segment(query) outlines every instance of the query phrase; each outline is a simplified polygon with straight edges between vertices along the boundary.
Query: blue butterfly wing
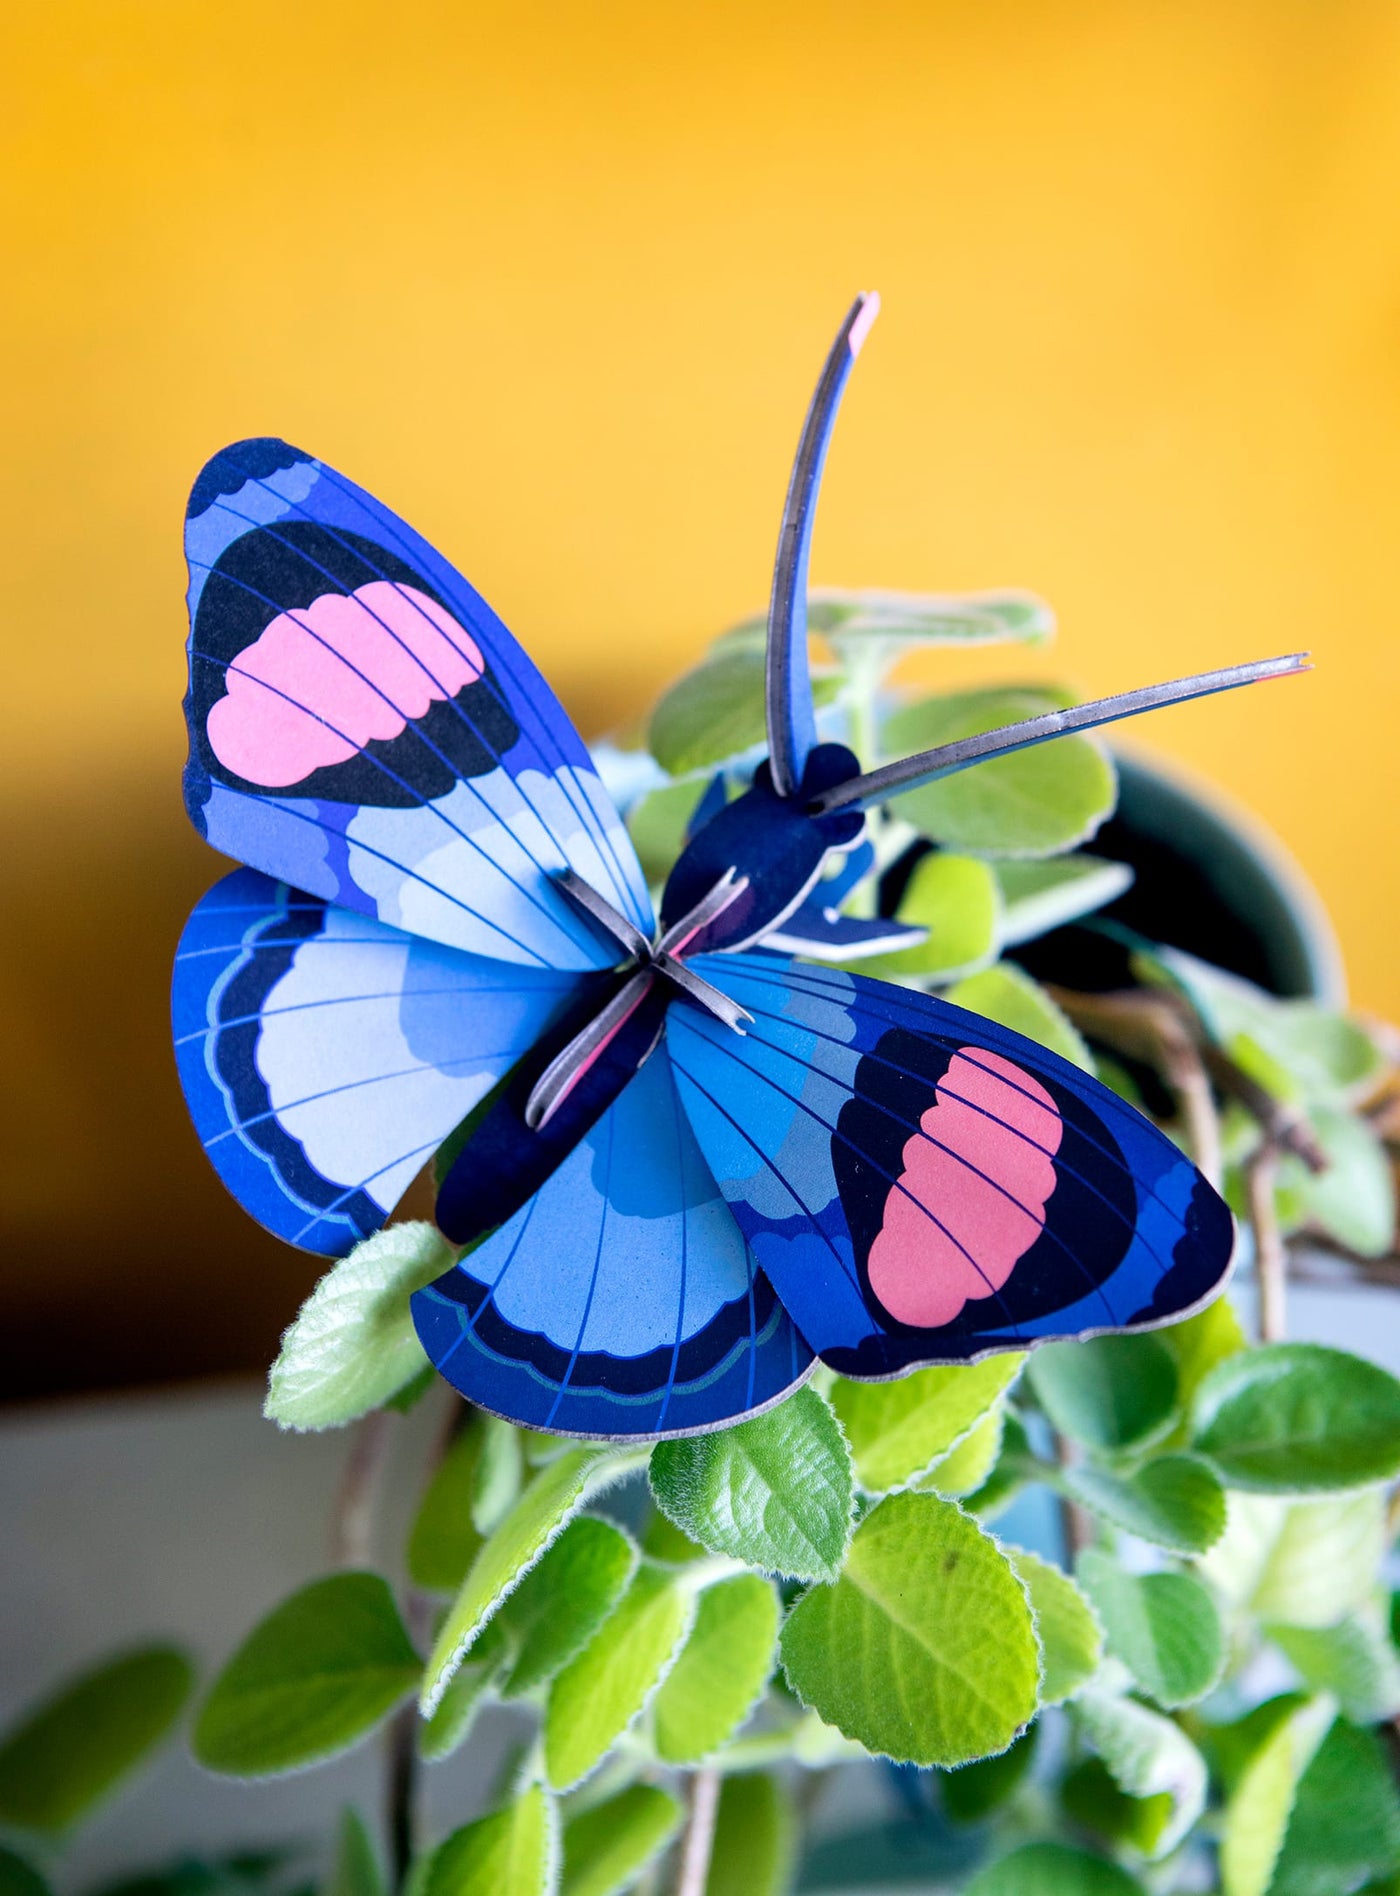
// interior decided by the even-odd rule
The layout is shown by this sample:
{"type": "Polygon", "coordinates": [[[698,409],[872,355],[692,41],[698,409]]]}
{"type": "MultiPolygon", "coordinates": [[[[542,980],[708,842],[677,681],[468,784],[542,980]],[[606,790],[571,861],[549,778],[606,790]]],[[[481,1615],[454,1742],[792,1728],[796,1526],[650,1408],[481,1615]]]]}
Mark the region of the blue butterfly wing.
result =
{"type": "Polygon", "coordinates": [[[323,463],[275,439],[239,442],[214,457],[194,484],[186,526],[190,619],[186,802],[197,827],[216,848],[266,873],[365,915],[471,953],[534,967],[599,968],[616,958],[550,881],[567,864],[648,935],[654,926],[648,892],[632,844],[578,734],[529,658],[485,602],[445,560],[389,510],[323,463]]]}
{"type": "Polygon", "coordinates": [[[412,1302],[420,1339],[439,1371],[474,1403],[527,1426],[597,1437],[646,1438],[685,1434],[739,1419],[775,1403],[808,1375],[813,1357],[761,1272],[707,1166],[680,1104],[663,1043],[533,1199],[412,1302]]]}
{"type": "Polygon", "coordinates": [[[842,1374],[872,1379],[1055,1338],[1162,1324],[1186,1314],[1216,1292],[1228,1271],[1235,1239],[1230,1213],[1210,1186],[1160,1130],[1080,1069],[1020,1036],[935,998],[842,971],[801,967],[760,954],[697,956],[692,965],[754,1016],[743,1036],[691,1005],[672,1007],[666,1040],[679,1092],[700,1146],[761,1266],[811,1347],[842,1374]]]}
{"type": "Polygon", "coordinates": [[[484,960],[427,942],[243,868],[224,878],[195,906],[177,951],[171,996],[178,1067],[196,1129],[223,1182],[258,1221],[295,1246],[337,1256],[379,1227],[438,1146],[569,1001],[580,977],[484,960]]]}

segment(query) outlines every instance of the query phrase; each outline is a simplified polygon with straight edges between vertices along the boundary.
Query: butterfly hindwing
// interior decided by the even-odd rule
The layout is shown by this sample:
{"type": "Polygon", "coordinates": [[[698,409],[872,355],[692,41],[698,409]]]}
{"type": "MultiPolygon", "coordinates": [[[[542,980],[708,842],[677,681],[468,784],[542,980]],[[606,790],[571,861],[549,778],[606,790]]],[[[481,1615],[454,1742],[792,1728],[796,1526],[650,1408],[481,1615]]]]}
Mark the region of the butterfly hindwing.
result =
{"type": "Polygon", "coordinates": [[[438,1370],[473,1402],[531,1427],[598,1437],[658,1437],[707,1429],[768,1407],[806,1377],[813,1357],[760,1270],[705,1162],[681,1107],[663,1043],[524,1208],[463,1257],[456,1268],[413,1298],[418,1334],[438,1370]]]}
{"type": "Polygon", "coordinates": [[[255,868],[376,919],[469,952],[534,967],[593,968],[614,958],[550,880],[569,865],[648,935],[653,920],[645,882],[625,828],[568,717],[524,651],[473,588],[398,517],[325,464],[275,439],[238,443],[215,456],[194,484],[186,525],[191,629],[186,800],[195,823],[214,846],[255,868]]]}
{"type": "Polygon", "coordinates": [[[422,940],[243,868],[220,881],[194,908],[176,955],[172,999],[177,1062],[196,1129],[222,1180],[252,1215],[277,1235],[307,1250],[339,1256],[379,1226],[439,1145],[568,1002],[580,977],[491,962],[422,940]]]}
{"type": "Polygon", "coordinates": [[[1138,1113],[1078,1068],[1022,1037],[937,999],[841,971],[801,967],[763,954],[697,957],[694,967],[753,1014],[743,1037],[692,1007],[673,1008],[666,1036],[681,1098],[707,1159],[765,1273],[814,1350],[844,1375],[880,1378],[931,1362],[954,1362],[1047,1339],[1152,1325],[1186,1314],[1219,1288],[1233,1253],[1233,1224],[1223,1202],[1170,1141],[1138,1113]]]}

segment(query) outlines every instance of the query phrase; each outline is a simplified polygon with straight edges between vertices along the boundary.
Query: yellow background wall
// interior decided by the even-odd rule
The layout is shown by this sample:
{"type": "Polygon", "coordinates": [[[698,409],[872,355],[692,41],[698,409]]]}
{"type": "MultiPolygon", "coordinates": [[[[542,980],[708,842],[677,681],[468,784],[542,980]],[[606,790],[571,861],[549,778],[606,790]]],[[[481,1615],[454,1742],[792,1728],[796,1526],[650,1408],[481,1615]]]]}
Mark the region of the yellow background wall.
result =
{"type": "MultiPolygon", "coordinates": [[[[822,350],[855,288],[879,287],[887,305],[846,402],[817,533],[816,581],[946,589],[1019,582],[1047,594],[1062,615],[1055,669],[1089,692],[1310,644],[1319,664],[1310,680],[1161,715],[1137,739],[1199,768],[1255,807],[1294,849],[1335,913],[1359,1002],[1400,1017],[1392,818],[1400,775],[1395,509],[1400,458],[1400,8],[1335,0],[929,4],[453,4],[314,0],[271,7],[54,0],[10,11],[0,58],[5,252],[0,300],[5,676],[0,775],[9,892],[0,1002],[11,1117],[0,1130],[9,1211],[47,1262],[18,1292],[43,1330],[88,1251],[156,1211],[241,1245],[183,1130],[160,1019],[169,952],[182,910],[218,868],[182,828],[182,507],[191,476],[215,446],[245,433],[282,433],[373,487],[456,558],[532,649],[586,729],[629,715],[720,626],[763,603],[789,457],[822,350]]],[[[943,677],[1026,671],[1022,655],[940,666],[943,677]]],[[[148,1246],[125,1260],[123,1284],[165,1282],[148,1246]]]]}

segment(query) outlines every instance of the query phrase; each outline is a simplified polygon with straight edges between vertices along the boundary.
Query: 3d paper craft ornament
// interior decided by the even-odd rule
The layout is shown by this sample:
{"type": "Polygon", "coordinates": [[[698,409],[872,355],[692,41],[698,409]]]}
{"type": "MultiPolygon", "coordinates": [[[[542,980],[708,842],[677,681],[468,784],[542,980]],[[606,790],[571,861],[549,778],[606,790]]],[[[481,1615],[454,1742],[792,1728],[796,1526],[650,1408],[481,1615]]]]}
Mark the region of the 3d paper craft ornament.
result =
{"type": "Polygon", "coordinates": [[[1220,1198],[1163,1134],[1104,1086],[1033,1042],[930,996],[789,956],[840,958],[890,946],[891,923],[836,919],[810,893],[833,850],[863,873],[865,811],[893,793],[1064,733],[1302,667],[1299,657],[1237,667],[1039,717],[863,773],[851,750],[816,738],[804,609],[814,503],[836,407],[878,303],[860,297],[840,330],[806,420],[783,519],[767,634],[767,759],[734,802],[711,796],[663,892],[658,919],[628,834],[579,737],[534,665],[477,593],[405,523],[326,465],[272,438],[227,447],[199,475],[189,505],[189,813],[211,845],[243,862],[197,904],[177,952],[172,1003],[180,1071],[199,1136],[225,1183],[254,1217],[293,1245],[335,1257],[381,1226],[428,1159],[453,1139],[436,1215],[463,1257],[413,1301],[416,1325],[431,1360],[466,1397],[521,1424],[586,1436],[648,1438],[712,1429],[776,1403],[822,1360],[849,1377],[877,1378],[1051,1339],[1154,1326],[1210,1298],[1228,1270],[1234,1227],[1220,1198]]]}

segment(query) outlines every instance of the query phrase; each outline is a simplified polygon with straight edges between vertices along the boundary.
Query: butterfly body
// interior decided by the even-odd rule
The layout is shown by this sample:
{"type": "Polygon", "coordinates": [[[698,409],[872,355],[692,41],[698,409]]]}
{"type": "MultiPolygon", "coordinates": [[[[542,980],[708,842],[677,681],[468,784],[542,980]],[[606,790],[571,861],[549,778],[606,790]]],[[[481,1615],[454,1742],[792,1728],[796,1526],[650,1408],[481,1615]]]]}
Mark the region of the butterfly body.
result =
{"type": "MultiPolygon", "coordinates": [[[[420,1339],[443,1374],[483,1408],[556,1432],[641,1439],[713,1428],[779,1401],[822,1359],[849,1376],[880,1377],[1063,1336],[1167,1322],[1213,1295],[1228,1270],[1234,1231],[1222,1202],[1165,1135],[1089,1076],[1033,1043],[929,995],[785,957],[849,955],[898,942],[899,924],[840,914],[844,895],[875,866],[863,809],[884,792],[843,746],[815,741],[802,605],[813,500],[837,399],[874,307],[859,300],[838,337],[804,434],[780,541],[767,664],[771,758],[732,802],[717,778],[663,893],[659,922],[629,836],[580,738],[526,653],[463,577],[392,512],[319,460],[269,438],[218,453],[195,482],[185,527],[190,576],[187,806],[202,835],[240,863],[193,912],[177,953],[172,1006],[178,1063],[198,1135],[224,1180],[253,1215],[292,1244],[338,1257],[380,1226],[435,1157],[438,1223],[464,1254],[412,1302],[420,1339]]],[[[1044,740],[1043,722],[1004,733],[1005,747],[1044,740]]],[[[905,762],[925,774],[966,765],[940,755],[905,762]]]]}

